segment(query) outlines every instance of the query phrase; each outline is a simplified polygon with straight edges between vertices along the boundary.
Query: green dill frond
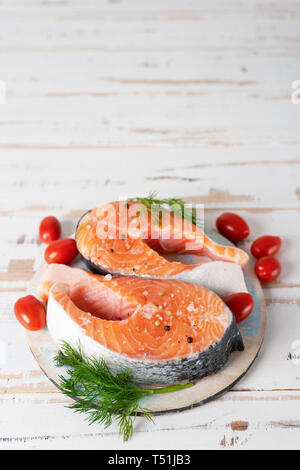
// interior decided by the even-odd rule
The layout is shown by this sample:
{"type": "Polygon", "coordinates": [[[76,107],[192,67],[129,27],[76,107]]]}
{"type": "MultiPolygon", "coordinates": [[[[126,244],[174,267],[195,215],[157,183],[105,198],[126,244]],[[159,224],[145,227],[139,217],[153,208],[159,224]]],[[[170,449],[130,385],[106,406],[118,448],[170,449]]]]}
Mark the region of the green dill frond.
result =
{"type": "Polygon", "coordinates": [[[109,370],[104,360],[93,358],[86,360],[83,357],[80,347],[76,350],[66,343],[63,343],[60,353],[56,356],[55,361],[56,365],[60,367],[65,366],[68,371],[68,376],[60,376],[60,386],[63,392],[69,397],[75,398],[76,402],[68,406],[73,410],[87,415],[87,421],[91,424],[98,422],[109,428],[114,417],[119,425],[120,433],[123,437],[127,441],[132,434],[133,428],[133,423],[137,413],[142,414],[148,417],[150,411],[142,409],[139,405],[139,401],[144,397],[152,393],[151,390],[141,389],[131,381],[130,370],[125,370],[114,376],[109,370]]]}
{"type": "Polygon", "coordinates": [[[133,432],[133,426],[135,419],[138,414],[153,422],[151,411],[140,406],[140,400],[146,396],[153,394],[170,392],[189,387],[194,384],[177,385],[158,389],[144,389],[139,387],[132,378],[129,370],[124,370],[115,375],[112,374],[103,358],[98,359],[93,357],[86,359],[83,355],[80,344],[76,349],[66,342],[62,342],[60,351],[54,360],[57,367],[66,367],[67,371],[67,376],[60,375],[60,388],[65,395],[76,400],[75,402],[67,406],[76,412],[85,414],[89,424],[100,423],[106,428],[110,426],[115,419],[119,427],[119,432],[125,442],[131,437],[133,432]]]}
{"type": "Polygon", "coordinates": [[[178,198],[171,198],[159,199],[157,192],[153,192],[147,197],[141,197],[131,198],[128,200],[139,202],[150,212],[153,218],[157,221],[161,221],[161,215],[163,210],[168,210],[184,218],[189,221],[195,225],[197,224],[196,214],[194,208],[186,208],[184,203],[182,199],[178,198]]]}

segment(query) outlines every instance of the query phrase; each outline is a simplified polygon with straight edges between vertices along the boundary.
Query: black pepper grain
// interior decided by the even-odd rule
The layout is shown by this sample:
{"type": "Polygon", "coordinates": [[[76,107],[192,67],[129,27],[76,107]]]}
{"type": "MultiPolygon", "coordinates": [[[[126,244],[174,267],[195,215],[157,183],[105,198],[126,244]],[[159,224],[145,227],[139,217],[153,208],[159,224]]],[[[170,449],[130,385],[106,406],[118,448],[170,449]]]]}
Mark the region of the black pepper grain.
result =
{"type": "Polygon", "coordinates": [[[111,247],[110,252],[114,252],[114,249],[112,248],[111,247]]]}
{"type": "Polygon", "coordinates": [[[164,326],[164,330],[167,331],[171,330],[170,329],[170,327],[171,326],[168,325],[164,326]]]}
{"type": "Polygon", "coordinates": [[[192,337],[188,337],[187,340],[188,343],[192,343],[193,342],[193,338],[192,337]]]}

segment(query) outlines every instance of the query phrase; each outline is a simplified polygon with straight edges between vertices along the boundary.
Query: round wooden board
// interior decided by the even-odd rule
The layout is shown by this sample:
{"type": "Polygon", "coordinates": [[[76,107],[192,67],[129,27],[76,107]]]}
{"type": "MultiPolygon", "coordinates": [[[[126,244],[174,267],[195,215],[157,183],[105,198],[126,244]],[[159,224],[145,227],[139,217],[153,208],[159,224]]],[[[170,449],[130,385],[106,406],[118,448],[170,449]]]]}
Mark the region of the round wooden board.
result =
{"type": "MultiPolygon", "coordinates": [[[[255,299],[255,307],[249,318],[239,325],[240,330],[243,336],[245,351],[232,353],[225,367],[220,371],[196,382],[195,386],[188,389],[167,394],[149,396],[144,399],[142,405],[157,414],[180,411],[203,404],[220,396],[234,386],[247,372],[257,357],[262,344],[266,322],[266,307],[263,292],[260,284],[253,271],[252,267],[249,263],[244,272],[246,282],[248,290],[255,299]]],[[[54,366],[53,359],[57,353],[57,349],[46,328],[37,332],[27,331],[27,338],[29,346],[40,367],[49,379],[59,388],[59,375],[63,374],[63,369],[59,369],[54,366]]],[[[35,274],[27,292],[37,296],[37,287],[44,264],[42,261],[41,266],[35,274]]],[[[210,236],[216,241],[226,244],[231,244],[220,235],[214,232],[209,232],[210,236]]],[[[75,266],[83,267],[80,261],[75,263],[75,266]]]]}

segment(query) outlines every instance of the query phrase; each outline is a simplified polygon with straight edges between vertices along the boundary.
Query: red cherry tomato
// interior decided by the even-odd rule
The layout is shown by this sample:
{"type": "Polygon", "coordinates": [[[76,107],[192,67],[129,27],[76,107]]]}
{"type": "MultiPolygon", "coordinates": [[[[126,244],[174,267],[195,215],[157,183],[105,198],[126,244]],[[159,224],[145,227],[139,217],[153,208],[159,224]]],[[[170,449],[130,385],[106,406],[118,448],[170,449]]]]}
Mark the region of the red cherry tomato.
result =
{"type": "Polygon", "coordinates": [[[44,256],[45,259],[48,264],[54,263],[63,264],[67,264],[71,263],[76,256],[77,256],[78,252],[75,240],[70,238],[68,239],[64,239],[58,240],[53,242],[46,248],[44,256]]]}
{"type": "Polygon", "coordinates": [[[48,264],[54,263],[63,264],[70,264],[73,260],[78,254],[76,243],[72,238],[65,238],[62,240],[58,240],[55,242],[51,243],[47,247],[45,251],[45,256],[44,254],[45,259],[48,264]]]}
{"type": "Polygon", "coordinates": [[[59,239],[60,237],[61,231],[61,227],[60,223],[55,217],[51,216],[44,218],[41,222],[39,228],[39,234],[41,241],[47,244],[59,239]]]}
{"type": "Polygon", "coordinates": [[[251,252],[254,257],[258,259],[264,256],[270,256],[274,255],[280,250],[281,246],[281,238],[277,236],[270,236],[266,235],[268,236],[262,236],[256,239],[252,244],[251,248],[251,252]]]}
{"type": "Polygon", "coordinates": [[[33,295],[29,295],[19,299],[14,306],[14,312],[17,319],[25,328],[32,331],[36,331],[42,329],[46,326],[46,310],[43,304],[37,299],[33,295]]]}
{"type": "Polygon", "coordinates": [[[249,227],[245,220],[237,214],[228,212],[222,214],[217,218],[216,223],[217,228],[219,232],[227,238],[232,241],[237,241],[245,239],[249,235],[250,231],[249,227]]]}
{"type": "Polygon", "coordinates": [[[256,261],[255,268],[256,275],[260,278],[259,279],[265,282],[271,282],[276,279],[279,275],[281,271],[281,265],[280,263],[275,257],[271,256],[265,256],[256,261]]]}
{"type": "Polygon", "coordinates": [[[235,316],[237,324],[243,321],[249,316],[252,311],[254,307],[254,300],[252,296],[248,293],[236,293],[225,297],[224,301],[229,308],[235,316]]]}

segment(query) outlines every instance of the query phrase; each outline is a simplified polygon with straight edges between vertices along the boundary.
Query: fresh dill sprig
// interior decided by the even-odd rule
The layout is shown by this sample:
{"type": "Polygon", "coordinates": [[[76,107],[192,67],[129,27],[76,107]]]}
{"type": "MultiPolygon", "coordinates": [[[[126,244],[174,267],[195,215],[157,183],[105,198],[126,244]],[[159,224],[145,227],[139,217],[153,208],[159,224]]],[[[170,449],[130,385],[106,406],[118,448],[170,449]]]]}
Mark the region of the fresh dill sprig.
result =
{"type": "Polygon", "coordinates": [[[144,389],[139,387],[131,377],[130,370],[125,370],[115,375],[111,373],[104,359],[92,357],[88,359],[84,359],[80,344],[76,350],[66,342],[62,342],[60,351],[54,360],[57,367],[61,367],[65,366],[67,368],[68,376],[60,376],[60,385],[61,389],[65,395],[76,400],[75,402],[67,406],[77,412],[86,414],[88,423],[92,424],[97,422],[103,424],[106,428],[110,426],[115,418],[119,428],[119,432],[125,442],[132,436],[133,430],[133,424],[137,414],[143,415],[146,419],[153,421],[151,414],[151,410],[141,407],[139,403],[141,399],[151,394],[166,393],[190,387],[195,383],[182,384],[162,388],[152,389],[144,389]]]}
{"type": "Polygon", "coordinates": [[[150,212],[153,218],[160,221],[161,219],[161,214],[163,210],[168,210],[186,219],[195,225],[197,225],[197,220],[195,211],[191,208],[187,208],[185,204],[182,199],[178,198],[171,198],[159,199],[157,192],[153,192],[147,197],[141,197],[131,198],[128,200],[139,202],[150,212]]]}

